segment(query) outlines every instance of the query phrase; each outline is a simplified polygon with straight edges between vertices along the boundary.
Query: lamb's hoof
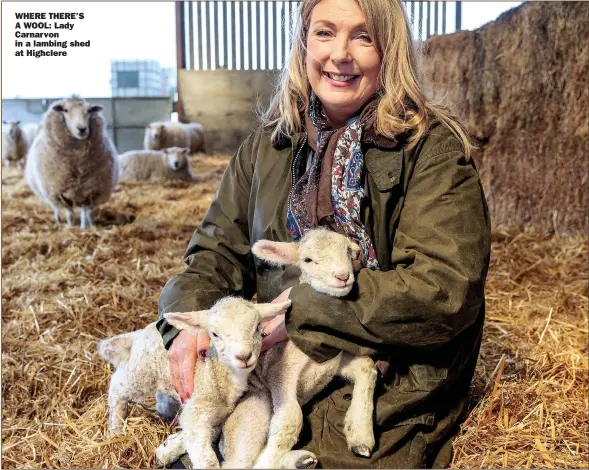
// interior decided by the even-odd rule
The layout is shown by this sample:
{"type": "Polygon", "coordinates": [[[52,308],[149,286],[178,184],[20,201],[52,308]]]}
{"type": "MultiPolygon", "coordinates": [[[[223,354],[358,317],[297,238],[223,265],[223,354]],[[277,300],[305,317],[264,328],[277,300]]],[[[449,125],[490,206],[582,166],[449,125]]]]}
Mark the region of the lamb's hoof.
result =
{"type": "MultiPolygon", "coordinates": [[[[277,468],[284,469],[312,469],[316,468],[318,461],[315,455],[311,452],[304,450],[295,450],[287,453],[281,458],[279,467],[277,468]]],[[[262,466],[258,468],[274,468],[272,467],[268,467],[262,466]]]]}
{"type": "Polygon", "coordinates": [[[312,456],[305,456],[300,458],[300,459],[296,461],[295,466],[296,469],[314,469],[319,461],[314,457],[312,456]]]}
{"type": "Polygon", "coordinates": [[[355,445],[357,446],[352,446],[351,450],[355,455],[360,457],[369,458],[371,455],[371,451],[368,446],[364,445],[355,445]]]}

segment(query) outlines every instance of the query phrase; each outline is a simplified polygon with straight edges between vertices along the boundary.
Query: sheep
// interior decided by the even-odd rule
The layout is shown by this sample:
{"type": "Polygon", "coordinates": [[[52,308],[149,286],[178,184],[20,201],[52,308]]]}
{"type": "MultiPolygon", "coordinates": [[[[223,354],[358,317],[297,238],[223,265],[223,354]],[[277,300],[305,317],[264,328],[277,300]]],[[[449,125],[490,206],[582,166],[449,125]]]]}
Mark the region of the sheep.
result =
{"type": "Polygon", "coordinates": [[[206,153],[205,146],[205,133],[204,128],[201,124],[197,123],[190,123],[182,125],[188,134],[190,139],[190,153],[194,153],[201,152],[206,153]]]}
{"type": "MultiPolygon", "coordinates": [[[[261,357],[251,379],[263,382],[270,390],[273,409],[269,427],[263,426],[265,407],[258,407],[256,415],[260,421],[257,427],[267,433],[267,443],[263,450],[254,443],[250,444],[248,456],[262,451],[255,462],[254,468],[314,468],[317,463],[316,457],[310,452],[290,450],[297,441],[302,425],[302,412],[300,407],[318,393],[337,375],[354,382],[353,397],[345,419],[344,433],[350,450],[358,456],[370,457],[375,442],[372,418],[377,372],[374,362],[369,357],[355,357],[345,352],[320,365],[309,358],[290,341],[285,341],[274,346],[261,357]]],[[[358,262],[360,247],[343,235],[323,229],[315,229],[307,232],[299,243],[289,243],[261,240],[253,245],[252,252],[259,258],[276,265],[298,265],[301,271],[299,282],[308,283],[317,291],[338,297],[348,295],[354,284],[354,268],[358,262]]],[[[178,439],[167,450],[165,442],[156,452],[162,462],[168,463],[183,454],[182,440],[178,439]],[[173,448],[173,453],[166,458],[163,456],[173,448]]],[[[242,415],[253,414],[248,410],[244,405],[241,409],[242,415]]],[[[246,460],[242,460],[241,468],[250,468],[246,460]]],[[[252,439],[251,434],[247,436],[248,444],[252,439]]]]}
{"type": "Polygon", "coordinates": [[[20,126],[20,121],[2,121],[3,125],[2,132],[2,159],[7,167],[17,166],[22,170],[24,166],[29,145],[29,141],[26,135],[20,126]]]}
{"type": "MultiPolygon", "coordinates": [[[[337,375],[354,383],[352,400],[345,417],[343,432],[349,449],[358,456],[370,457],[375,443],[372,417],[374,406],[374,393],[378,370],[370,357],[356,357],[344,352],[334,358],[323,363],[317,363],[308,357],[290,341],[284,341],[269,349],[261,359],[256,371],[264,380],[271,393],[273,411],[266,446],[256,461],[254,468],[275,468],[297,442],[302,426],[302,406],[318,393],[337,375]]],[[[360,255],[360,247],[343,235],[323,229],[307,231],[300,242],[290,243],[259,240],[252,248],[252,253],[259,258],[276,265],[297,265],[302,272],[298,282],[310,284],[314,290],[336,297],[348,295],[354,284],[354,267],[360,255]]]]}
{"type": "MultiPolygon", "coordinates": [[[[195,312],[164,314],[170,324],[180,329],[196,330],[203,328],[209,331],[211,342],[204,361],[195,368],[195,383],[194,392],[183,407],[180,420],[183,429],[181,441],[196,468],[218,468],[219,464],[212,446],[222,424],[233,410],[238,400],[247,388],[248,378],[257,363],[262,341],[261,320],[283,313],[290,305],[290,301],[270,304],[257,304],[235,297],[227,297],[218,301],[211,309],[195,312]]],[[[121,431],[128,402],[132,400],[142,401],[155,392],[170,397],[175,400],[179,397],[171,385],[167,356],[154,323],[143,330],[114,337],[99,343],[99,354],[116,367],[109,390],[109,436],[121,431]]]]}
{"type": "Polygon", "coordinates": [[[39,124],[35,123],[27,123],[22,126],[22,129],[26,136],[29,143],[29,145],[31,145],[38,132],[40,128],[39,124]]]}
{"type": "Polygon", "coordinates": [[[175,147],[190,148],[190,137],[181,123],[166,121],[164,122],[153,122],[146,127],[144,137],[144,150],[160,150],[164,148],[175,147]]]}
{"type": "Polygon", "coordinates": [[[188,154],[189,150],[187,148],[173,147],[164,149],[160,151],[140,150],[126,152],[120,156],[120,160],[121,180],[132,180],[136,181],[147,180],[174,180],[193,181],[194,179],[189,163],[188,154]]]}
{"type": "Polygon", "coordinates": [[[27,155],[28,162],[25,171],[25,179],[33,191],[52,207],[56,220],[60,223],[60,209],[65,209],[68,226],[72,226],[75,207],[81,207],[81,228],[85,229],[93,225],[92,209],[108,201],[118,180],[118,155],[106,132],[106,127],[101,106],[93,105],[75,94],[65,99],[54,102],[44,115],[40,129],[27,155]]]}
{"type": "Polygon", "coordinates": [[[205,152],[205,138],[204,127],[198,123],[190,123],[186,124],[178,122],[164,121],[150,123],[146,128],[144,138],[144,150],[161,150],[165,148],[177,146],[178,147],[185,147],[190,149],[190,153],[195,153],[200,151],[205,152]]]}
{"type": "Polygon", "coordinates": [[[161,335],[153,322],[143,329],[115,336],[101,341],[98,346],[98,352],[101,358],[113,365],[116,369],[111,378],[108,396],[109,412],[108,437],[122,433],[124,422],[128,414],[128,402],[145,403],[147,399],[155,395],[157,412],[165,418],[170,419],[175,416],[179,407],[180,398],[173,386],[169,375],[167,354],[162,341],[161,335]]]}

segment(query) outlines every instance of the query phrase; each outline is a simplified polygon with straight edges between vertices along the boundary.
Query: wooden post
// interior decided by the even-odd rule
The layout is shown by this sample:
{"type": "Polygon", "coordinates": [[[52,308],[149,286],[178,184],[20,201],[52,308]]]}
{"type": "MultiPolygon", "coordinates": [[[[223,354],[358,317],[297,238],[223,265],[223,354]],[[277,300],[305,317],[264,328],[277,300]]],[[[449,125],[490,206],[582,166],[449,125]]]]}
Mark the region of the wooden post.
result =
{"type": "Polygon", "coordinates": [[[181,97],[180,76],[180,70],[186,69],[186,58],[184,40],[185,35],[184,16],[184,1],[177,1],[175,5],[176,35],[177,61],[177,94],[178,96],[176,104],[176,111],[178,114],[178,120],[182,122],[184,118],[181,97]]]}

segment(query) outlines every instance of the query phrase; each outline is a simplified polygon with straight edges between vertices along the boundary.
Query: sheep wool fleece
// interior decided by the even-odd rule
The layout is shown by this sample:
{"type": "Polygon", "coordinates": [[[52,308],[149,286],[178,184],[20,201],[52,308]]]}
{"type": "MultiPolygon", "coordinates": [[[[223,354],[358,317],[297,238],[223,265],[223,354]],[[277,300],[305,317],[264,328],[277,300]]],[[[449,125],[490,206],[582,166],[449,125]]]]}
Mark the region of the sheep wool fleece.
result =
{"type": "Polygon", "coordinates": [[[161,317],[164,312],[208,309],[218,298],[235,293],[250,299],[256,291],[259,302],[268,302],[293,285],[290,296],[293,302],[285,321],[289,337],[304,353],[321,363],[343,351],[389,361],[389,368],[379,380],[375,394],[375,448],[371,459],[358,458],[348,451],[342,430],[353,387],[335,380],[304,409],[304,427],[297,447],[315,452],[323,468],[404,468],[445,467],[451,463],[451,443],[466,409],[468,392],[479,352],[485,313],[484,286],[490,258],[490,219],[480,179],[472,160],[465,157],[459,142],[446,126],[434,121],[425,136],[409,151],[401,140],[395,148],[384,149],[373,142],[362,142],[365,165],[363,181],[366,203],[361,206],[361,219],[373,241],[380,270],[361,269],[353,292],[341,299],[318,293],[306,284],[297,285],[298,269],[273,267],[254,258],[249,247],[261,239],[289,242],[293,240],[286,226],[288,198],[293,182],[305,169],[291,168],[296,155],[307,150],[307,136],[300,133],[273,146],[269,133],[259,128],[247,138],[229,164],[207,214],[194,233],[185,254],[186,269],[168,281],[160,297],[158,327],[167,348],[178,332],[161,317]]]}

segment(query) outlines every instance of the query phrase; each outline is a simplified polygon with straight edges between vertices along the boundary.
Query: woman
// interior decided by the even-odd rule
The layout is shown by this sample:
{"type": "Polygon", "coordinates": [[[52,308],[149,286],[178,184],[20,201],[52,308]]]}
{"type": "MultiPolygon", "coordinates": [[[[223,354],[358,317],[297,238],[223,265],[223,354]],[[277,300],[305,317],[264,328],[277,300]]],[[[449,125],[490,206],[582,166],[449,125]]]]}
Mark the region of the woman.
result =
{"type": "MultiPolygon", "coordinates": [[[[447,466],[451,460],[451,441],[463,415],[480,345],[484,314],[484,284],[489,262],[491,226],[479,177],[469,156],[471,147],[464,131],[452,116],[426,99],[416,79],[414,52],[402,3],[395,0],[305,0],[303,4],[293,49],[276,95],[263,118],[263,126],[248,137],[230,163],[207,214],[195,232],[186,253],[187,269],[166,284],[159,301],[160,313],[204,309],[221,297],[235,293],[249,298],[256,292],[260,302],[290,297],[293,303],[290,313],[266,326],[265,348],[287,337],[312,358],[321,363],[344,350],[356,355],[369,355],[387,362],[377,388],[375,419],[376,446],[370,460],[357,457],[347,450],[341,428],[350,397],[351,386],[335,382],[308,407],[299,446],[315,453],[322,467],[398,467],[447,466]],[[296,285],[297,271],[270,268],[251,257],[250,246],[261,238],[289,242],[319,224],[347,234],[361,244],[363,268],[357,275],[357,288],[343,300],[314,292],[308,284],[296,285]]],[[[197,352],[206,349],[207,337],[177,332],[160,319],[159,327],[169,352],[171,374],[182,398],[190,395],[197,352]]]]}

